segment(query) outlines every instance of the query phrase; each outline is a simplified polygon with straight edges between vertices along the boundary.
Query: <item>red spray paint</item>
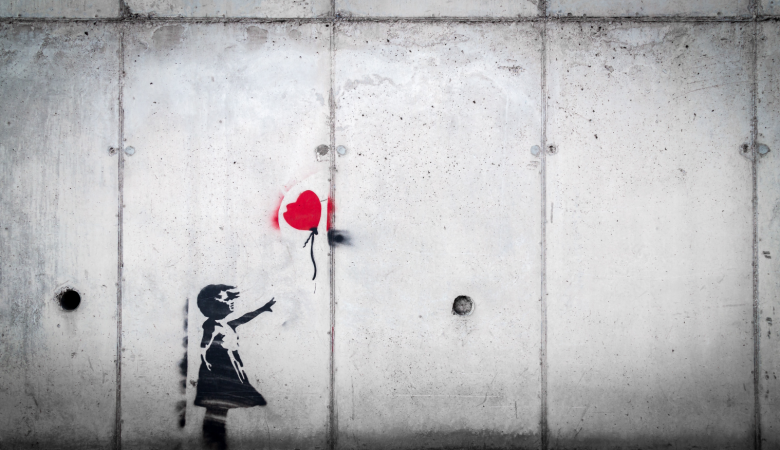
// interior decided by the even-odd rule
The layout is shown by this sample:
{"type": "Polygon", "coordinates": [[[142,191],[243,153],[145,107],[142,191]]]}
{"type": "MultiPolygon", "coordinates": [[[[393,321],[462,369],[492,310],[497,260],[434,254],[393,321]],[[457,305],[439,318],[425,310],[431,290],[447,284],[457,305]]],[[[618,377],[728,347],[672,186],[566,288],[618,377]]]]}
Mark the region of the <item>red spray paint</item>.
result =
{"type": "Polygon", "coordinates": [[[287,209],[283,216],[286,222],[293,228],[303,231],[310,231],[311,233],[304,244],[304,248],[311,239],[311,257],[314,268],[314,272],[313,281],[316,277],[317,271],[313,253],[314,238],[318,233],[318,227],[321,217],[321,204],[319,198],[314,192],[308,190],[301,193],[296,201],[287,205],[287,209]]]}
{"type": "Polygon", "coordinates": [[[273,229],[280,230],[279,217],[279,213],[284,197],[285,196],[281,195],[278,200],[273,210],[273,214],[270,219],[271,219],[271,226],[273,229]]]}
{"type": "Polygon", "coordinates": [[[326,230],[330,231],[331,227],[331,220],[335,213],[335,204],[332,199],[333,198],[328,197],[327,208],[327,221],[326,230]]]}

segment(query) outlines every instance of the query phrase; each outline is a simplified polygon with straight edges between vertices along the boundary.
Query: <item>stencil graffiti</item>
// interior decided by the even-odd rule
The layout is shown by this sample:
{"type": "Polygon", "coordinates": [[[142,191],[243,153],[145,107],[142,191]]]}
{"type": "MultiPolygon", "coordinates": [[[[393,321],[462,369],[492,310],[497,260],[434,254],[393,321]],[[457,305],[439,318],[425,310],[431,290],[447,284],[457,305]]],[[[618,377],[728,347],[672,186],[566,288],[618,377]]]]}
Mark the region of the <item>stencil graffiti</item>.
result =
{"type": "Polygon", "coordinates": [[[314,238],[318,233],[318,228],[321,217],[322,208],[319,197],[312,190],[308,190],[301,193],[296,201],[287,205],[287,210],[283,215],[286,222],[293,228],[303,231],[310,231],[310,235],[304,244],[304,248],[311,241],[311,258],[314,268],[314,274],[312,280],[316,279],[317,269],[314,257],[314,238]]]}
{"type": "Polygon", "coordinates": [[[210,449],[226,450],[226,422],[228,410],[234,408],[244,408],[267,405],[265,398],[250,384],[239,353],[239,338],[236,328],[250,321],[263,312],[272,312],[271,307],[276,303],[273,298],[261,307],[243,314],[236,312],[235,307],[239,294],[234,286],[222,285],[210,285],[203,288],[198,295],[197,302],[198,307],[207,319],[202,325],[203,333],[200,348],[201,361],[195,405],[207,408],[203,426],[203,437],[210,449]]]}

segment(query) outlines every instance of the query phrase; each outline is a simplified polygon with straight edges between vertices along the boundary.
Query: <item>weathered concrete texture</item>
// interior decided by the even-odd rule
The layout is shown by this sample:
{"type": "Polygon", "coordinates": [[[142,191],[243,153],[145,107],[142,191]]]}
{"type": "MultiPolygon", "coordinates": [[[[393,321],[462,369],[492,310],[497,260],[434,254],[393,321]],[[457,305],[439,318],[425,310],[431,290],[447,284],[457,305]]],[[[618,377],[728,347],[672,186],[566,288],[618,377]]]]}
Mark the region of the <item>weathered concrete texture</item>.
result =
{"type": "MultiPolygon", "coordinates": [[[[749,15],[750,0],[686,0],[682,1],[656,0],[549,0],[547,4],[548,14],[555,16],[649,16],[670,16],[679,15],[719,17],[724,16],[745,16],[749,15]]],[[[776,0],[762,0],[766,1],[778,1],[776,0]]]]}
{"type": "Polygon", "coordinates": [[[539,9],[536,0],[394,0],[336,0],[336,12],[341,16],[403,17],[501,17],[534,16],[539,14],[539,9]]]}
{"type": "Polygon", "coordinates": [[[76,18],[117,17],[119,13],[119,0],[0,0],[0,17],[19,17],[76,18]]]}
{"type": "Polygon", "coordinates": [[[758,143],[768,146],[770,152],[757,158],[758,205],[758,251],[759,309],[760,343],[760,391],[763,449],[780,449],[780,381],[780,356],[778,352],[778,324],[780,307],[780,212],[780,24],[769,22],[760,24],[758,44],[758,143]]]}
{"type": "Polygon", "coordinates": [[[541,35],[534,24],[366,24],[339,24],[335,58],[336,143],[347,147],[347,154],[337,157],[336,194],[336,227],[350,232],[352,244],[336,248],[336,402],[338,413],[338,448],[521,448],[538,446],[540,410],[540,161],[528,151],[540,138],[541,35]],[[452,315],[453,300],[459,295],[471,296],[476,306],[470,316],[452,315]]]}
{"type": "Polygon", "coordinates": [[[114,430],[115,392],[117,245],[117,157],[109,155],[108,148],[117,143],[118,39],[113,26],[85,24],[61,25],[0,25],[0,235],[0,431],[0,448],[108,448],[114,430]],[[81,305],[71,313],[61,309],[54,296],[66,286],[81,292],[81,305]]]}
{"type": "Polygon", "coordinates": [[[750,448],[752,444],[753,387],[752,328],[752,206],[751,162],[740,154],[740,146],[750,140],[751,24],[568,24],[549,25],[548,68],[549,81],[548,138],[558,151],[547,159],[547,245],[549,404],[552,448],[654,448],[695,445],[701,448],[750,448]]]}
{"type": "Polygon", "coordinates": [[[275,18],[309,18],[327,15],[331,10],[330,0],[191,0],[124,0],[131,12],[135,14],[169,17],[173,16],[194,17],[252,17],[275,18]]]}
{"type": "Polygon", "coordinates": [[[205,319],[195,302],[200,290],[208,284],[232,284],[241,293],[236,310],[259,307],[275,296],[276,306],[239,329],[241,356],[250,383],[268,400],[268,406],[230,410],[226,423],[230,448],[324,448],[328,421],[330,329],[327,242],[321,232],[314,254],[320,270],[315,282],[308,248],[301,248],[309,233],[274,225],[280,203],[290,203],[302,189],[313,189],[325,203],[329,188],[327,163],[316,163],[314,148],[328,142],[329,32],[327,25],[262,24],[215,24],[211,25],[141,25],[128,29],[126,56],[126,143],[136,150],[125,162],[124,270],[123,437],[124,449],[147,448],[176,441],[192,448],[199,447],[205,408],[194,406],[201,360],[199,352],[205,319]],[[181,409],[186,404],[186,426],[180,429],[181,409]],[[186,352],[186,377],[179,369],[186,352]]]}
{"type": "Polygon", "coordinates": [[[762,9],[761,13],[769,15],[780,15],[780,0],[763,0],[760,2],[762,9]]]}

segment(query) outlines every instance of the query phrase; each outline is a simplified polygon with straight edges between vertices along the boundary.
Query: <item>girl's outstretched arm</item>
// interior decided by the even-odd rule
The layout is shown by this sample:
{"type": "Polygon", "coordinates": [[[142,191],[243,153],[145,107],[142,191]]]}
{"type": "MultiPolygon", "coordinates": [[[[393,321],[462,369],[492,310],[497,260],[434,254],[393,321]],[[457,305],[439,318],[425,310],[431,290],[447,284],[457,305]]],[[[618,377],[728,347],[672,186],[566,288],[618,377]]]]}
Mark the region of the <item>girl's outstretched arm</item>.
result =
{"type": "Polygon", "coordinates": [[[271,307],[276,303],[273,298],[271,300],[261,307],[254,311],[248,313],[237,319],[228,322],[228,325],[234,329],[239,326],[248,322],[253,319],[260,314],[265,311],[272,312],[271,307]]]}

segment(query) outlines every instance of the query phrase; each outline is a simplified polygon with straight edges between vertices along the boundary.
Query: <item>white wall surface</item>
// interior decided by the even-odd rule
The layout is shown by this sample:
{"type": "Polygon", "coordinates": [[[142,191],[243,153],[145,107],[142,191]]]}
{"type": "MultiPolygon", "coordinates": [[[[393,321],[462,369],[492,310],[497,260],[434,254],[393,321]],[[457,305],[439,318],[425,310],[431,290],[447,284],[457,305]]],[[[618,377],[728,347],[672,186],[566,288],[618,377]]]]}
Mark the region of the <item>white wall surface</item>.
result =
{"type": "MultiPolygon", "coordinates": [[[[335,0],[335,5],[329,0],[81,0],[0,0],[0,17],[49,18],[96,18],[119,17],[125,14],[152,17],[316,18],[329,16],[334,6],[337,14],[342,17],[493,17],[510,18],[540,16],[543,9],[551,16],[577,16],[636,17],[650,16],[685,17],[751,17],[751,0],[702,0],[680,1],[644,0],[548,0],[543,6],[536,0],[335,0]]],[[[756,0],[756,6],[763,15],[780,15],[780,3],[776,0],[756,0]]]]}
{"type": "Polygon", "coordinates": [[[669,441],[716,448],[744,448],[751,444],[753,403],[752,390],[752,327],[752,210],[751,161],[739,154],[740,145],[750,140],[751,99],[748,48],[751,27],[740,24],[683,24],[611,25],[592,23],[573,23],[551,27],[548,73],[549,77],[548,139],[559,151],[547,158],[549,223],[547,229],[548,345],[551,440],[555,448],[602,448],[609,443],[654,447],[669,441]]]}
{"type": "Polygon", "coordinates": [[[117,279],[117,157],[107,150],[117,144],[118,49],[120,40],[114,25],[62,24],[0,25],[0,188],[0,368],[0,448],[20,448],[42,446],[49,448],[104,448],[110,445],[114,435],[117,279]],[[55,300],[56,294],[68,286],[81,293],[81,305],[77,311],[64,311],[55,300]]]}
{"type": "Polygon", "coordinates": [[[330,0],[266,0],[262,1],[254,0],[126,0],[127,6],[133,14],[167,17],[246,17],[307,18],[325,16],[330,10],[330,0]]]}
{"type": "Polygon", "coordinates": [[[0,0],[0,17],[27,17],[64,18],[96,18],[115,17],[119,15],[120,3],[116,0],[0,0]]]}
{"type": "MultiPolygon", "coordinates": [[[[750,0],[702,0],[680,1],[656,0],[549,0],[547,4],[547,10],[550,15],[561,16],[625,16],[629,17],[654,16],[673,16],[677,15],[696,16],[745,16],[749,14],[750,0]]],[[[763,0],[771,2],[775,0],[763,0]]]]}
{"type": "Polygon", "coordinates": [[[336,0],[336,12],[342,16],[403,17],[415,16],[424,17],[503,17],[534,16],[539,13],[538,1],[533,0],[513,1],[507,0],[369,0],[336,0]]]}
{"type": "Polygon", "coordinates": [[[339,446],[345,448],[411,448],[464,445],[498,447],[534,446],[538,439],[539,399],[540,257],[539,160],[528,151],[540,139],[540,29],[530,24],[486,25],[349,24],[337,27],[335,74],[337,142],[346,146],[349,152],[336,160],[337,227],[350,231],[354,244],[336,248],[336,398],[339,414],[339,446]],[[458,295],[469,295],[476,304],[471,316],[452,315],[453,302],[458,295]]]}
{"type": "Polygon", "coordinates": [[[288,228],[274,229],[272,219],[284,194],[287,204],[302,186],[328,199],[328,164],[316,162],[314,147],[328,141],[329,29],[322,25],[175,25],[137,27],[127,30],[125,99],[126,143],[137,150],[125,163],[124,329],[123,434],[126,448],[145,448],[163,442],[199,442],[204,409],[193,405],[200,363],[199,350],[204,319],[195,303],[200,289],[212,283],[237,286],[243,304],[260,306],[275,296],[276,308],[240,328],[241,355],[251,382],[270,402],[265,408],[237,409],[229,413],[228,432],[234,445],[263,443],[274,448],[324,447],[327,435],[329,392],[330,305],[326,239],[322,235],[315,246],[321,273],[314,282],[308,251],[301,248],[308,234],[288,228]],[[181,391],[182,377],[178,365],[188,355],[187,390],[181,391]],[[186,401],[186,426],[180,430],[178,403],[186,401]],[[181,345],[189,335],[189,347],[181,345]]]}
{"type": "Polygon", "coordinates": [[[762,0],[761,5],[762,13],[769,15],[780,15],[780,1],[776,0],[762,0]]]}

